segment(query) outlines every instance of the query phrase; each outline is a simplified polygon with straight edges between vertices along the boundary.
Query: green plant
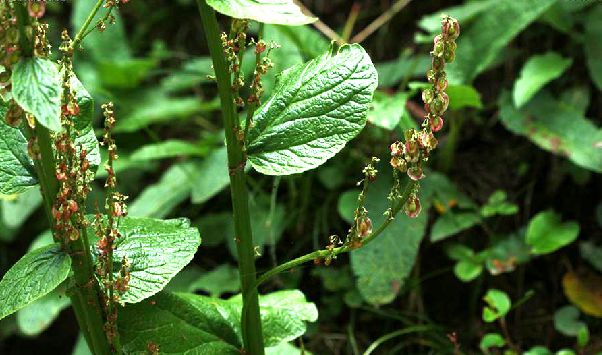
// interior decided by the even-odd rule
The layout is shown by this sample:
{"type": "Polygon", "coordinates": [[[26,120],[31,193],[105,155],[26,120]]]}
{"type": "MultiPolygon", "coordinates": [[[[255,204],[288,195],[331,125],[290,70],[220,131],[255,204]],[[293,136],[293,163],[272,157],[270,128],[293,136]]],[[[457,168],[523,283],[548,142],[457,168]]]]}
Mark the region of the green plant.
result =
{"type": "MultiPolygon", "coordinates": [[[[265,349],[297,338],[305,332],[305,323],[317,320],[317,310],[299,290],[288,290],[259,296],[258,287],[270,277],[308,261],[329,265],[338,255],[364,247],[385,231],[402,209],[412,219],[420,215],[419,182],[424,176],[423,168],[437,143],[434,132],[440,131],[449,102],[445,64],[454,60],[459,23],[446,15],[442,20],[442,34],[435,37],[431,70],[426,74],[430,84],[422,93],[427,113],[420,130],[409,128],[404,135],[405,141],[391,144],[393,183],[383,222],[374,229],[365,204],[368,188],[377,177],[376,158],[372,158],[363,171],[362,187],[348,233],[343,239],[333,235],[326,249],[319,250],[284,263],[256,277],[255,260],[256,251],[252,234],[246,171],[247,162],[258,172],[268,175],[290,175],[316,168],[335,155],[362,130],[377,82],[377,71],[365,50],[358,44],[333,44],[326,53],[282,72],[270,98],[264,101],[262,79],[273,66],[270,55],[278,46],[259,39],[247,40],[249,19],[265,23],[299,25],[316,20],[304,15],[290,1],[282,1],[278,6],[251,2],[239,6],[234,2],[197,0],[215,72],[226,139],[226,154],[232,201],[234,232],[242,294],[225,300],[184,293],[160,292],[183,267],[190,262],[200,243],[199,232],[183,219],[163,220],[128,216],[127,197],[118,191],[116,172],[118,157],[114,131],[119,131],[113,103],[102,104],[105,130],[100,145],[92,127],[94,102],[74,72],[74,56],[85,39],[115,22],[114,10],[127,1],[98,0],[72,40],[67,30],[62,31],[59,62],[50,59],[51,48],[47,38],[48,25],[40,22],[46,3],[5,2],[0,5],[5,54],[3,61],[4,78],[1,152],[9,158],[3,163],[0,188],[3,194],[19,194],[39,184],[53,243],[31,250],[9,270],[0,282],[0,294],[5,301],[0,307],[0,319],[52,293],[61,284],[65,287],[85,341],[93,354],[148,352],[263,353],[265,349]],[[101,163],[100,146],[106,147],[104,204],[89,215],[87,203],[97,169],[101,163]],[[215,10],[233,17],[230,34],[220,33],[215,10]],[[245,85],[244,54],[255,56],[250,84],[245,85]],[[246,119],[241,119],[237,111],[246,109],[246,119]]],[[[188,151],[193,148],[174,141],[167,150],[188,151]]],[[[122,85],[114,77],[105,85],[122,85]]]]}

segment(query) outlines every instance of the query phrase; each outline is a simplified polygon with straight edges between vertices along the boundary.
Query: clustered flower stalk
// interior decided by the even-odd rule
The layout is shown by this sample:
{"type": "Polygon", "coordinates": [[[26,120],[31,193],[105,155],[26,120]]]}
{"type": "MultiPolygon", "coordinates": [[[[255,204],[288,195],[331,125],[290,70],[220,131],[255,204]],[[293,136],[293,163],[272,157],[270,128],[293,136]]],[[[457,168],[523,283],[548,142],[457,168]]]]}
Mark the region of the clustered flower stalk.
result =
{"type": "Polygon", "coordinates": [[[102,143],[108,150],[108,161],[105,168],[108,174],[105,184],[106,194],[105,205],[106,219],[97,211],[94,222],[96,235],[99,239],[97,244],[98,250],[98,263],[96,272],[102,289],[102,303],[106,316],[105,330],[109,343],[114,346],[118,335],[117,328],[117,313],[121,295],[127,291],[130,278],[129,269],[129,262],[125,256],[122,260],[120,269],[116,277],[114,273],[113,256],[117,240],[121,236],[118,229],[120,219],[127,215],[126,196],[116,191],[117,180],[114,170],[114,163],[118,158],[116,145],[111,133],[116,121],[112,102],[102,105],[105,122],[105,130],[102,143]]]}
{"type": "Polygon", "coordinates": [[[241,108],[247,108],[247,114],[244,131],[241,131],[241,124],[237,119],[237,136],[239,141],[243,142],[245,137],[253,123],[252,119],[255,109],[261,104],[261,97],[264,93],[264,89],[262,83],[262,78],[273,66],[270,56],[272,50],[279,47],[277,44],[273,43],[268,44],[261,39],[256,41],[253,37],[247,45],[248,20],[233,19],[230,34],[222,33],[221,38],[223,52],[228,63],[229,69],[232,75],[232,90],[236,107],[241,108]],[[248,46],[254,46],[255,60],[255,66],[251,82],[248,87],[249,93],[246,101],[241,95],[241,91],[245,86],[245,74],[242,69],[243,57],[248,46]]]}
{"type": "Polygon", "coordinates": [[[93,177],[87,155],[87,150],[81,145],[76,145],[73,137],[77,135],[74,121],[78,116],[80,111],[75,92],[71,85],[71,79],[73,75],[72,62],[72,52],[68,50],[71,40],[67,32],[63,30],[61,49],[63,56],[61,60],[62,84],[62,90],[61,123],[64,129],[56,134],[54,138],[56,168],[55,177],[59,184],[59,189],[52,208],[52,214],[55,220],[55,235],[63,244],[65,248],[69,250],[69,242],[80,239],[80,233],[85,233],[87,222],[85,218],[85,205],[87,196],[90,191],[90,183],[93,177]]]}
{"type": "MultiPolygon", "coordinates": [[[[427,73],[427,79],[431,85],[422,91],[422,97],[426,114],[421,130],[409,129],[404,134],[405,141],[398,141],[390,145],[391,155],[390,165],[399,171],[408,175],[411,180],[418,181],[425,177],[423,167],[428,161],[431,151],[437,147],[438,142],[434,134],[443,128],[443,116],[448,107],[449,98],[445,91],[448,84],[444,68],[446,63],[454,62],[456,46],[455,41],[461,32],[458,21],[448,16],[443,16],[442,23],[442,33],[435,37],[433,51],[431,51],[432,61],[432,67],[427,73]]],[[[417,187],[405,204],[404,210],[407,215],[413,218],[418,216],[421,210],[421,205],[417,193],[417,187]]]]}

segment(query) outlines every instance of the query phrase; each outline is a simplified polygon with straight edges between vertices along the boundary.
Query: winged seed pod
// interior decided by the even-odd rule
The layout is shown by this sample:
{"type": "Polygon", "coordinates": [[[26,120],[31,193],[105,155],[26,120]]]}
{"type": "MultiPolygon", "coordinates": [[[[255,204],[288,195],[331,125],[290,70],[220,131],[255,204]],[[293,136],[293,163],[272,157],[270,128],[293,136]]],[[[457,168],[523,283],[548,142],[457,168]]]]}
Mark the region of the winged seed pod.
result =
{"type": "MultiPolygon", "coordinates": [[[[428,160],[431,151],[436,148],[438,142],[434,134],[442,129],[444,123],[443,116],[449,105],[449,97],[445,91],[448,85],[445,70],[445,64],[454,61],[456,46],[455,39],[459,37],[460,29],[458,21],[448,16],[443,16],[441,23],[442,33],[434,38],[433,49],[430,53],[432,57],[432,68],[428,70],[426,75],[430,86],[422,91],[422,98],[426,114],[420,131],[413,129],[407,130],[404,135],[405,141],[397,141],[390,145],[391,157],[390,163],[393,168],[406,173],[410,179],[417,181],[424,178],[423,166],[428,160]]],[[[421,208],[416,192],[413,192],[404,207],[406,214],[413,218],[419,215],[421,208]]]]}

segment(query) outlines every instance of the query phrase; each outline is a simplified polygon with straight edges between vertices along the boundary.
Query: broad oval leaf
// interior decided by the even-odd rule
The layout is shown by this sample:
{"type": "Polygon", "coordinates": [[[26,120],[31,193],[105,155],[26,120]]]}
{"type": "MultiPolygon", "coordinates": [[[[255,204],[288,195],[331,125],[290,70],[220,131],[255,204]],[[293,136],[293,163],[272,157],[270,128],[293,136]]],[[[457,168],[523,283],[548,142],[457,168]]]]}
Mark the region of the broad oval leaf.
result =
{"type": "Polygon", "coordinates": [[[207,4],[217,11],[228,16],[241,19],[249,19],[264,23],[297,26],[316,22],[317,18],[305,16],[299,7],[291,0],[207,0],[207,4]]]}
{"type": "MultiPolygon", "coordinates": [[[[157,345],[161,353],[228,354],[239,354],[242,343],[240,324],[240,317],[242,305],[240,295],[227,300],[191,294],[163,292],[146,301],[138,304],[126,306],[124,310],[120,312],[119,323],[122,344],[126,353],[145,352],[149,343],[157,345]]],[[[285,290],[260,297],[265,346],[275,346],[303,335],[306,329],[305,322],[314,322],[317,318],[317,310],[314,304],[306,301],[304,296],[299,290],[285,290]]]]}
{"type": "Polygon", "coordinates": [[[12,127],[3,120],[6,113],[6,108],[3,102],[0,106],[0,194],[8,195],[20,193],[37,184],[37,180],[32,159],[29,156],[27,147],[29,143],[19,128],[12,127]]]}
{"type": "Polygon", "coordinates": [[[191,261],[201,241],[198,230],[190,225],[187,219],[157,220],[159,219],[126,217],[120,221],[118,229],[121,235],[115,242],[114,261],[115,265],[119,265],[126,256],[129,263],[130,278],[127,291],[121,296],[120,301],[126,303],[137,303],[161,291],[172,278],[191,261]]]}
{"type": "Polygon", "coordinates": [[[339,152],[345,145],[361,131],[365,124],[368,109],[378,82],[377,73],[369,56],[359,44],[343,45],[337,52],[333,46],[330,51],[304,64],[294,66],[282,73],[270,99],[259,107],[254,116],[254,126],[250,129],[247,144],[249,160],[256,170],[266,175],[287,175],[303,172],[317,167],[339,152]]]}
{"type": "Polygon", "coordinates": [[[34,250],[29,252],[16,263],[11,268],[4,276],[0,283],[0,319],[15,312],[51,292],[63,281],[67,278],[71,265],[71,258],[60,250],[59,244],[57,243],[34,250]]]}
{"type": "Polygon", "coordinates": [[[61,111],[61,78],[56,64],[48,59],[38,58],[23,58],[14,66],[12,76],[12,88],[13,99],[26,111],[34,115],[39,123],[51,130],[56,131],[61,131],[61,125],[60,119],[61,111]]]}

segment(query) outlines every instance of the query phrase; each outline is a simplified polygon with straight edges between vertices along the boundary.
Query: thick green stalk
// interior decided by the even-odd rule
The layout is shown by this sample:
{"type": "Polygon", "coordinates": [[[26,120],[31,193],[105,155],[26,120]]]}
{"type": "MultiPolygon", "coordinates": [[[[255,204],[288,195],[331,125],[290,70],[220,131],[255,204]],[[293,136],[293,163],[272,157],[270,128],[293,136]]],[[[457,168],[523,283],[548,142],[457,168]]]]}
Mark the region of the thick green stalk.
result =
{"type": "Polygon", "coordinates": [[[256,281],[255,258],[248,205],[248,194],[244,169],[246,158],[244,151],[244,143],[238,139],[236,132],[237,118],[231,91],[231,78],[225,56],[222,50],[219,28],[214,10],[208,6],[204,0],[197,0],[198,6],[215,71],[220,99],[225,130],[230,178],[230,184],[235,226],[235,234],[239,263],[239,269],[244,303],[245,315],[241,321],[243,340],[246,353],[253,355],[260,355],[264,354],[263,340],[258,298],[255,286],[256,281]]]}
{"type": "MultiPolygon", "coordinates": [[[[80,239],[70,242],[68,251],[72,259],[73,278],[75,286],[70,297],[73,308],[81,330],[84,335],[93,354],[98,355],[112,354],[104,332],[104,323],[98,295],[98,286],[94,278],[92,261],[85,231],[80,239]]],[[[52,138],[48,129],[38,123],[35,129],[31,130],[31,134],[37,139],[40,155],[40,159],[34,159],[34,165],[38,178],[44,201],[44,206],[51,228],[54,228],[54,218],[51,211],[56,196],[59,190],[59,185],[55,175],[56,171],[56,164],[52,147],[52,138]]],[[[32,45],[26,34],[25,28],[30,23],[24,3],[16,3],[16,10],[20,33],[20,45],[24,56],[32,55],[32,45]]]]}

